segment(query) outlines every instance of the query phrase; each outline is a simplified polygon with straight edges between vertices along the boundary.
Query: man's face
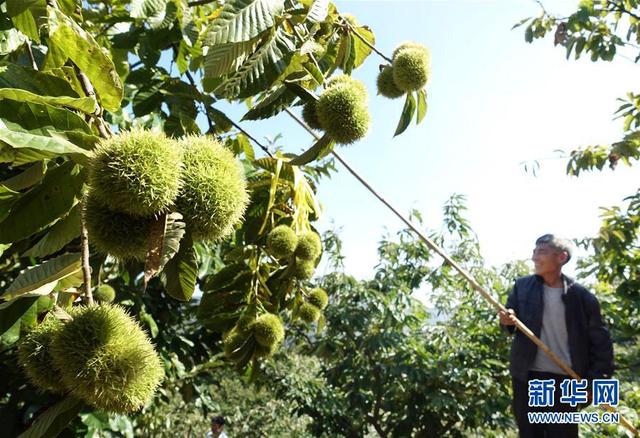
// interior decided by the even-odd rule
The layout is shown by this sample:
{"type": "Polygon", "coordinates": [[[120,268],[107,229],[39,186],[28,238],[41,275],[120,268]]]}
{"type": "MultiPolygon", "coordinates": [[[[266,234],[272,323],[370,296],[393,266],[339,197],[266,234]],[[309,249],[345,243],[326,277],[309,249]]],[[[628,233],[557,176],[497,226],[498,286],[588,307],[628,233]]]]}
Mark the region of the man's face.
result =
{"type": "Polygon", "coordinates": [[[535,268],[535,273],[538,275],[543,275],[559,271],[564,263],[567,257],[566,253],[558,250],[547,243],[542,243],[537,245],[533,251],[532,258],[535,268]]]}
{"type": "Polygon", "coordinates": [[[212,423],[211,426],[211,431],[214,433],[219,433],[223,430],[222,429],[223,426],[216,423],[212,423]]]}

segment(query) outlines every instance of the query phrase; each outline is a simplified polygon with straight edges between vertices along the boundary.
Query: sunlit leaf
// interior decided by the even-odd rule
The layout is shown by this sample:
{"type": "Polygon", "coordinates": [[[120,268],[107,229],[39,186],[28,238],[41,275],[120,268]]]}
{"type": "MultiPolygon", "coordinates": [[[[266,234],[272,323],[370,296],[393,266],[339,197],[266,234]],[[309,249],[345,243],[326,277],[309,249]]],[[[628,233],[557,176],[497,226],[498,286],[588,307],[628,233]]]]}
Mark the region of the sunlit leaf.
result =
{"type": "Polygon", "coordinates": [[[71,254],[64,254],[33,267],[28,268],[18,276],[0,297],[8,301],[29,294],[38,294],[42,295],[47,294],[53,289],[53,287],[45,293],[43,289],[60,280],[77,272],[81,269],[80,253],[73,253],[71,254]]]}
{"type": "Polygon", "coordinates": [[[49,8],[49,41],[68,56],[88,77],[96,90],[100,102],[107,110],[114,111],[118,110],[123,96],[123,87],[112,60],[108,56],[96,42],[92,36],[61,12],[53,8],[49,8]]]}

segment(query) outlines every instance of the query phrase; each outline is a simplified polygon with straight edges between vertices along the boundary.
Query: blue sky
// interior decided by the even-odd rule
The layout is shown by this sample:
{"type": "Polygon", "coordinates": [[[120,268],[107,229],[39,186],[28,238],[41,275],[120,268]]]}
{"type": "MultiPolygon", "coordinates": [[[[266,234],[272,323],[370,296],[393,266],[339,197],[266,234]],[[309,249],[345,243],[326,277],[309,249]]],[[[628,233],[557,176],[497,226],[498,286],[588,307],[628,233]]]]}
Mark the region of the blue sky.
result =
{"type": "MultiPolygon", "coordinates": [[[[528,258],[535,238],[550,231],[572,238],[595,235],[599,224],[599,207],[617,204],[637,189],[638,168],[620,168],[613,172],[608,170],[574,178],[564,175],[566,161],[555,150],[615,141],[621,137],[621,122],[611,120],[619,104],[615,99],[638,88],[638,66],[621,56],[611,63],[593,63],[587,59],[566,61],[563,48],[554,47],[550,38],[530,44],[524,42],[523,29],[510,30],[518,20],[540,13],[539,5],[529,0],[463,1],[336,1],[339,11],[352,13],[376,33],[376,46],[387,55],[402,41],[413,40],[428,45],[432,54],[432,78],[428,86],[428,115],[420,126],[411,125],[402,136],[392,138],[402,107],[403,99],[391,101],[375,95],[375,79],[381,59],[373,54],[353,76],[365,82],[370,91],[371,130],[365,139],[349,147],[341,147],[338,151],[404,214],[414,207],[422,212],[427,228],[440,227],[442,205],[454,192],[467,195],[468,217],[479,237],[487,262],[495,264],[518,258],[528,258]],[[540,160],[537,178],[523,171],[522,161],[540,160]]],[[[340,227],[346,259],[346,271],[360,278],[370,277],[377,260],[376,247],[383,233],[399,230],[402,224],[341,167],[338,174],[322,183],[318,193],[326,211],[318,228],[340,227]]],[[[267,121],[242,123],[244,127],[258,137],[280,133],[287,151],[301,151],[313,143],[311,137],[283,114],[267,121]]],[[[573,11],[577,1],[552,1],[544,3],[548,11],[563,14],[573,11]]],[[[567,268],[572,273],[574,261],[567,268]]]]}

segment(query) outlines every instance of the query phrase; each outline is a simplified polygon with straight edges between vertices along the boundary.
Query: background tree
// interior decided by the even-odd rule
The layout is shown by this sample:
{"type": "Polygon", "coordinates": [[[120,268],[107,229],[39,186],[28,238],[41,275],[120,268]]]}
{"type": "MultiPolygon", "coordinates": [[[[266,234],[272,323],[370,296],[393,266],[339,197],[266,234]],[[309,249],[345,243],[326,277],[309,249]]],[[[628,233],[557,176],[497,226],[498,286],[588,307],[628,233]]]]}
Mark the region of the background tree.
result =
{"type": "MultiPolygon", "coordinates": [[[[320,283],[329,293],[330,299],[325,330],[307,340],[308,346],[322,360],[321,381],[304,386],[305,390],[295,398],[300,404],[300,411],[315,419],[311,426],[315,435],[346,436],[503,436],[514,427],[509,410],[509,375],[505,359],[508,355],[509,339],[499,328],[491,308],[448,265],[443,265],[434,253],[409,230],[402,230],[395,239],[388,235],[379,244],[379,262],[373,280],[358,281],[344,274],[333,273],[323,277],[320,283]],[[432,307],[427,308],[412,295],[419,288],[426,291],[432,307]]],[[[497,268],[487,268],[480,254],[478,240],[464,217],[464,198],[456,195],[445,205],[443,229],[428,233],[431,238],[447,247],[458,261],[486,287],[505,298],[515,278],[529,272],[522,261],[497,268]]],[[[421,224],[420,214],[414,211],[413,219],[421,224]]]]}
{"type": "MultiPolygon", "coordinates": [[[[615,347],[616,377],[621,381],[621,394],[627,405],[620,410],[638,427],[640,421],[638,417],[640,386],[640,365],[638,345],[640,338],[640,287],[640,278],[638,269],[640,236],[640,191],[634,187],[622,206],[603,208],[602,221],[598,234],[594,237],[581,238],[575,242],[589,252],[589,256],[578,262],[578,276],[591,285],[597,292],[602,303],[603,313],[611,330],[615,347]]],[[[566,17],[557,16],[543,8],[539,17],[525,19],[515,26],[525,25],[525,41],[530,42],[553,32],[554,44],[563,46],[566,50],[567,60],[573,54],[575,59],[588,54],[593,62],[611,61],[618,55],[637,63],[640,59],[638,44],[640,40],[640,7],[637,1],[586,0],[580,2],[576,11],[566,17]]],[[[640,158],[639,135],[640,110],[638,96],[633,90],[626,97],[618,99],[621,104],[614,116],[623,121],[623,138],[608,145],[592,145],[576,149],[570,153],[567,169],[567,174],[578,176],[585,171],[603,170],[607,164],[613,171],[618,164],[633,165],[640,158]]],[[[609,428],[608,433],[623,436],[621,431],[609,428]]]]}

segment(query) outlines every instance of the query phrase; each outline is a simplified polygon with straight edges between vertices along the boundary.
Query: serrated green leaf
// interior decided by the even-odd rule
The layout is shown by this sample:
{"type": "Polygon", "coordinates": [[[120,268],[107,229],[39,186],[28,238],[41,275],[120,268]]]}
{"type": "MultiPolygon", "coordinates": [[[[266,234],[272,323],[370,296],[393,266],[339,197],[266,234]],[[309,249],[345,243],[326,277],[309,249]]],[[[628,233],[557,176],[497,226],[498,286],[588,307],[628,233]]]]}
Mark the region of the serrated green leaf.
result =
{"type": "Polygon", "coordinates": [[[334,142],[329,136],[325,134],[310,148],[302,154],[291,160],[290,163],[291,165],[300,166],[307,164],[319,158],[324,156],[328,153],[333,149],[334,142]]]}
{"type": "Polygon", "coordinates": [[[205,328],[214,332],[222,333],[226,331],[232,327],[238,319],[242,312],[239,310],[232,312],[216,313],[206,318],[201,319],[200,322],[205,328]]]}
{"type": "Polygon", "coordinates": [[[151,338],[155,338],[159,333],[159,329],[157,324],[151,315],[142,308],[138,315],[140,321],[144,323],[148,327],[151,338]]]}
{"type": "Polygon", "coordinates": [[[227,117],[225,113],[209,105],[207,108],[207,113],[210,118],[215,122],[216,132],[226,132],[230,130],[233,126],[232,121],[227,117]]]}
{"type": "Polygon", "coordinates": [[[173,212],[167,216],[167,223],[164,235],[162,247],[161,268],[166,265],[166,263],[178,253],[180,246],[180,242],[184,236],[186,230],[182,215],[176,212],[173,212]]]}
{"type": "Polygon", "coordinates": [[[22,433],[18,438],[51,438],[55,437],[66,428],[70,421],[74,419],[85,404],[81,400],[68,396],[49,408],[36,419],[29,429],[22,433]]]}
{"type": "Polygon", "coordinates": [[[45,300],[49,299],[49,296],[44,295],[37,297],[36,305],[29,307],[20,319],[21,331],[28,331],[36,327],[38,323],[38,301],[45,300]]]}
{"type": "Polygon", "coordinates": [[[25,90],[10,88],[0,88],[0,100],[7,99],[26,102],[31,102],[70,107],[90,114],[95,112],[97,108],[97,101],[92,97],[77,98],[62,96],[57,97],[53,96],[43,96],[35,94],[25,90]]]}
{"type": "Polygon", "coordinates": [[[416,108],[416,102],[414,97],[412,93],[407,93],[405,103],[403,109],[394,137],[400,134],[406,130],[410,123],[413,118],[416,108]]]}
{"type": "Polygon", "coordinates": [[[0,243],[16,242],[34,234],[47,225],[51,223],[70,210],[74,203],[75,199],[80,197],[81,188],[86,178],[78,166],[69,161],[60,166],[49,169],[46,174],[41,184],[32,188],[14,203],[8,215],[0,224],[0,243]]]}
{"type": "Polygon", "coordinates": [[[9,146],[1,142],[0,143],[0,163],[12,163],[14,160],[16,156],[16,151],[9,146]]]}
{"type": "Polygon", "coordinates": [[[166,16],[167,0],[132,0],[131,5],[131,16],[135,18],[140,18],[145,19],[148,21],[152,28],[160,28],[166,16]]]}
{"type": "Polygon", "coordinates": [[[27,297],[8,302],[4,302],[0,304],[0,336],[12,328],[15,323],[21,319],[24,314],[28,312],[31,307],[36,305],[37,297],[27,297]]]}
{"type": "Polygon", "coordinates": [[[235,290],[221,291],[215,290],[204,293],[202,296],[198,310],[198,315],[199,319],[205,319],[223,310],[236,310],[239,305],[245,302],[246,298],[246,292],[239,290],[235,290]]]}
{"type": "Polygon", "coordinates": [[[232,263],[225,266],[214,274],[210,275],[203,281],[202,285],[203,291],[215,291],[230,284],[237,276],[239,274],[247,269],[247,265],[244,261],[240,262],[232,263]]]}
{"type": "Polygon", "coordinates": [[[15,28],[13,28],[6,30],[0,30],[0,56],[9,54],[13,52],[19,48],[27,41],[27,37],[15,28]]]}
{"type": "Polygon", "coordinates": [[[165,275],[165,287],[168,295],[180,301],[189,301],[194,293],[197,280],[197,276],[198,270],[196,256],[191,235],[186,233],[181,243],[179,251],[166,265],[163,271],[165,275]]]}
{"type": "Polygon", "coordinates": [[[149,246],[145,262],[144,277],[145,289],[149,280],[159,272],[161,271],[168,261],[178,253],[180,246],[180,241],[185,233],[185,224],[182,220],[182,214],[173,212],[175,213],[160,216],[151,228],[149,236],[149,246]]]}
{"type": "Polygon", "coordinates": [[[21,326],[21,322],[22,321],[18,320],[4,333],[0,337],[0,353],[10,348],[18,341],[20,337],[21,326]]]}
{"type": "MultiPolygon", "coordinates": [[[[82,0],[57,0],[58,7],[68,16],[77,21],[82,22],[83,20],[81,12],[82,12],[82,0]]],[[[46,4],[43,0],[39,1],[46,4]]]]}
{"type": "Polygon", "coordinates": [[[315,0],[309,9],[306,19],[312,23],[318,23],[323,22],[326,18],[328,14],[329,10],[329,0],[315,0]]]}
{"type": "Polygon", "coordinates": [[[22,195],[22,194],[7,187],[0,184],[0,223],[8,215],[10,210],[13,205],[22,195]]]}
{"type": "Polygon", "coordinates": [[[283,85],[279,87],[264,98],[243,116],[242,120],[256,120],[265,119],[276,115],[292,105],[297,96],[290,89],[283,85]]]}
{"type": "Polygon", "coordinates": [[[69,58],[64,51],[53,44],[49,44],[47,54],[46,52],[44,63],[42,67],[43,69],[49,71],[58,68],[62,68],[66,63],[69,58]]]}
{"type": "Polygon", "coordinates": [[[277,81],[280,82],[284,82],[284,80],[296,80],[301,78],[305,76],[307,72],[303,69],[303,64],[309,60],[309,55],[301,53],[302,48],[301,50],[294,52],[294,53],[289,62],[289,64],[286,68],[281,74],[277,81]]]}
{"type": "Polygon", "coordinates": [[[28,91],[35,94],[45,96],[56,96],[78,97],[80,96],[72,87],[68,81],[48,72],[41,72],[11,63],[0,60],[0,89],[7,88],[14,88],[28,91]]]}
{"type": "Polygon", "coordinates": [[[64,247],[68,243],[80,235],[81,220],[81,206],[78,202],[72,209],[67,216],[52,226],[50,231],[23,255],[33,257],[41,257],[49,255],[58,251],[64,247]]]}
{"type": "Polygon", "coordinates": [[[94,134],[81,116],[69,110],[55,107],[50,105],[31,102],[21,102],[8,99],[5,99],[0,106],[0,118],[7,122],[11,122],[23,128],[24,130],[41,135],[50,135],[49,132],[54,128],[57,136],[64,136],[72,131],[91,136],[94,134]]]}
{"type": "Polygon", "coordinates": [[[220,87],[220,94],[230,98],[244,98],[266,90],[275,82],[288,65],[295,49],[293,43],[282,29],[278,29],[244,62],[237,72],[231,75],[220,87]]]}
{"type": "Polygon", "coordinates": [[[66,139],[63,133],[56,135],[55,131],[47,132],[50,136],[41,135],[22,129],[22,127],[16,124],[0,118],[0,140],[14,148],[23,148],[32,149],[44,152],[46,154],[38,155],[38,159],[45,157],[54,157],[59,155],[74,154],[87,157],[91,154],[86,150],[77,146],[66,139]]]}
{"type": "Polygon", "coordinates": [[[275,22],[275,17],[283,12],[284,8],[283,0],[230,0],[225,2],[221,14],[211,22],[206,31],[205,46],[211,47],[219,44],[234,43],[251,40],[264,31],[274,26],[275,22]]]}
{"type": "Polygon", "coordinates": [[[60,280],[81,270],[81,261],[79,252],[61,255],[36,266],[28,268],[20,273],[0,298],[7,301],[15,299],[19,297],[25,297],[34,294],[46,295],[54,288],[43,294],[43,288],[56,283],[60,280]]]}
{"type": "Polygon", "coordinates": [[[255,161],[255,152],[248,138],[244,134],[240,134],[235,138],[241,146],[247,160],[251,161],[255,161]]]}
{"type": "MultiPolygon", "coordinates": [[[[254,163],[255,165],[272,173],[275,174],[278,167],[278,159],[271,157],[266,157],[255,160],[254,163]]],[[[290,182],[294,182],[294,167],[289,163],[283,161],[279,176],[282,179],[284,179],[290,182]]]]}
{"type": "Polygon", "coordinates": [[[45,0],[7,0],[6,2],[8,15],[10,16],[14,26],[24,34],[35,41],[39,44],[41,43],[38,30],[39,26],[43,26],[46,19],[46,4],[45,0]]]}
{"type": "MultiPolygon", "coordinates": [[[[20,191],[32,186],[40,182],[44,176],[46,167],[44,162],[39,162],[26,169],[22,172],[12,177],[0,182],[0,186],[4,186],[4,187],[14,191],[20,191]]],[[[0,200],[3,198],[0,194],[0,200]]]]}
{"type": "Polygon", "coordinates": [[[318,100],[318,97],[310,91],[308,90],[298,83],[294,82],[286,81],[285,80],[284,85],[299,97],[302,101],[306,103],[310,102],[314,102],[318,100]]]}
{"type": "Polygon", "coordinates": [[[71,288],[75,294],[77,292],[77,288],[84,283],[84,278],[82,270],[78,270],[78,271],[58,281],[57,285],[55,286],[54,291],[63,292],[68,292],[71,288]]]}
{"type": "Polygon", "coordinates": [[[43,2],[43,0],[7,0],[6,3],[7,12],[10,16],[14,16],[19,14],[27,10],[32,7],[37,6],[43,2]]]}
{"type": "Polygon", "coordinates": [[[242,64],[254,50],[257,44],[262,37],[258,36],[257,38],[247,41],[233,43],[219,44],[215,46],[209,47],[204,56],[203,64],[204,68],[204,73],[206,78],[214,78],[237,71],[242,64]]]}
{"type": "Polygon", "coordinates": [[[353,63],[355,59],[355,54],[351,52],[353,48],[353,36],[350,34],[343,34],[340,39],[340,43],[335,63],[337,67],[341,68],[346,74],[350,74],[351,71],[349,67],[353,68],[353,63]]]}
{"type": "Polygon", "coordinates": [[[178,16],[180,24],[180,28],[182,32],[184,41],[189,47],[193,47],[197,44],[199,35],[199,28],[196,24],[194,20],[194,15],[192,11],[185,2],[180,1],[178,4],[179,9],[178,16]]]}
{"type": "Polygon", "coordinates": [[[420,124],[426,115],[427,111],[427,94],[425,89],[422,89],[417,92],[417,107],[416,120],[416,124],[420,124]]]}
{"type": "Polygon", "coordinates": [[[92,36],[61,12],[49,7],[49,42],[61,50],[87,75],[94,87],[101,103],[107,110],[116,111],[120,108],[123,95],[123,87],[112,60],[107,56],[96,42],[92,36]]]}
{"type": "MultiPolygon", "coordinates": [[[[353,60],[352,69],[358,68],[359,66],[363,64],[366,59],[371,53],[372,49],[355,34],[352,37],[352,51],[353,60]]],[[[375,34],[366,26],[361,26],[354,29],[359,35],[367,41],[371,46],[375,46],[375,34]]]]}
{"type": "Polygon", "coordinates": [[[309,73],[317,85],[318,86],[322,85],[324,82],[324,76],[322,72],[316,65],[314,62],[308,61],[310,62],[305,62],[303,65],[304,69],[309,73]]]}

